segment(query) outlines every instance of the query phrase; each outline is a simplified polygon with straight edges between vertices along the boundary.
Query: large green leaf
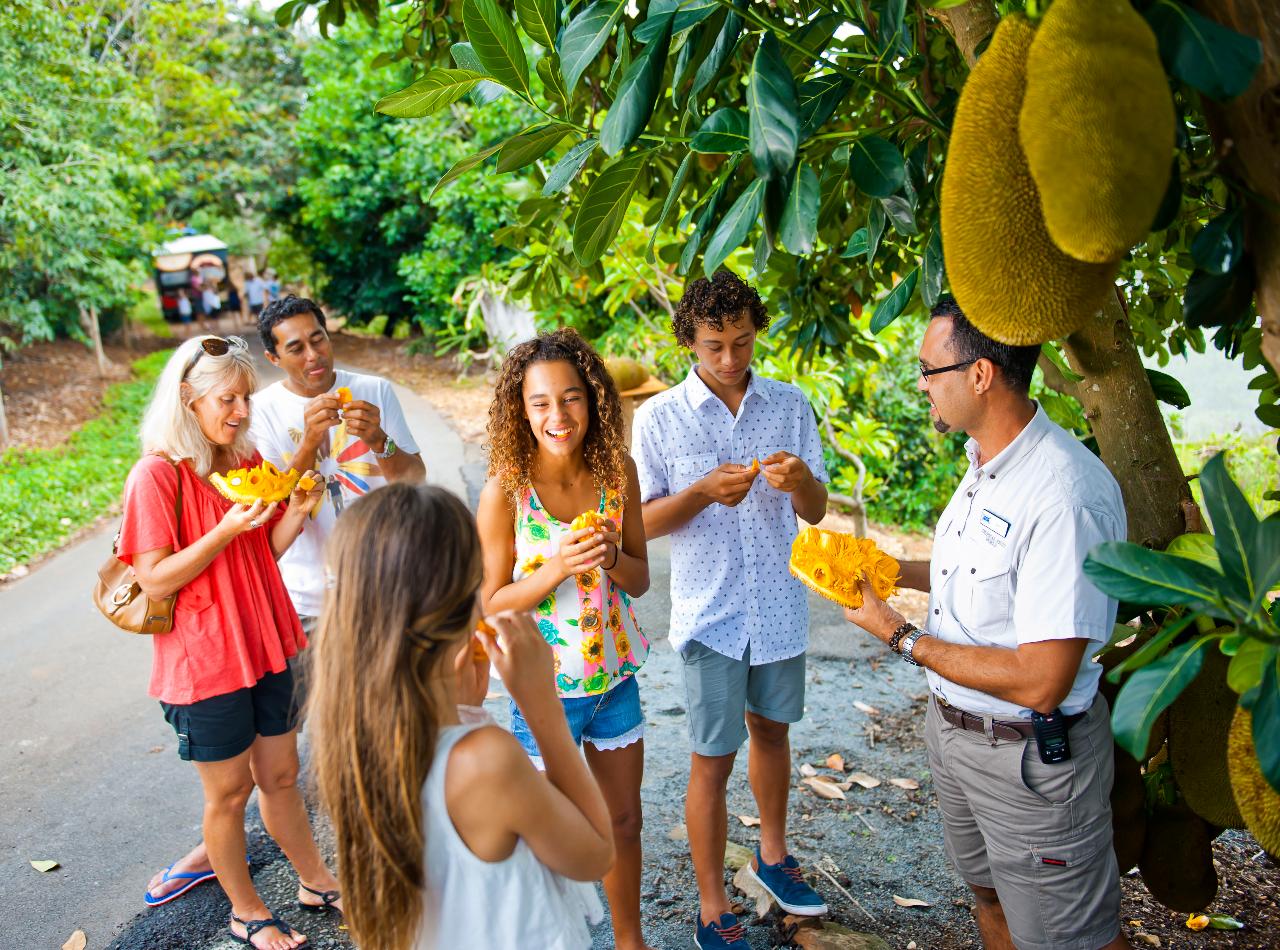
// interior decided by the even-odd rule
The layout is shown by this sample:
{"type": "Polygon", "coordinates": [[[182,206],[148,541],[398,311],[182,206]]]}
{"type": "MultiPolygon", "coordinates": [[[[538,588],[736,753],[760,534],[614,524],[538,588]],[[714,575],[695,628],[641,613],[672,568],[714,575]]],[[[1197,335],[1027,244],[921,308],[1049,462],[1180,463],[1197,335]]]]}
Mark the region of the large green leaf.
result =
{"type": "Polygon", "coordinates": [[[602,169],[600,173],[591,183],[578,208],[573,225],[573,248],[575,256],[581,265],[587,266],[599,260],[612,242],[620,227],[640,177],[648,160],[648,153],[639,153],[616,161],[602,169]]]}
{"type": "Polygon", "coordinates": [[[1157,0],[1144,13],[1157,38],[1161,57],[1168,72],[1212,98],[1222,102],[1245,92],[1262,60],[1262,45],[1256,38],[1245,36],[1208,19],[1178,0],[1157,0]]]}
{"type": "Polygon", "coordinates": [[[1270,590],[1280,579],[1280,523],[1260,522],[1250,505],[1227,471],[1224,453],[1219,453],[1209,460],[1201,470],[1200,479],[1208,514],[1214,530],[1214,542],[1227,583],[1250,605],[1260,605],[1270,590]]]}
{"type": "Polygon", "coordinates": [[[675,206],[693,160],[693,153],[686,153],[675,173],[671,187],[665,200],[658,219],[654,224],[646,251],[646,261],[654,263],[654,247],[658,236],[664,226],[671,211],[675,206]]]}
{"type": "Polygon", "coordinates": [[[526,166],[544,155],[571,131],[571,127],[560,123],[551,123],[531,127],[510,138],[503,143],[498,155],[497,170],[501,172],[510,172],[526,166]]]}
{"type": "Polygon", "coordinates": [[[395,117],[414,118],[428,115],[456,101],[464,96],[484,78],[480,73],[464,69],[435,68],[409,86],[378,100],[374,111],[395,117]]]}
{"type": "Polygon", "coordinates": [[[728,14],[712,48],[695,73],[689,96],[690,103],[696,102],[698,96],[703,89],[707,88],[713,83],[728,60],[742,31],[742,18],[731,10],[728,14]]]}
{"type": "Polygon", "coordinates": [[[914,292],[919,278],[919,267],[911,271],[905,278],[899,281],[885,298],[878,304],[870,322],[871,333],[877,334],[895,320],[904,311],[914,292]]]}
{"type": "MultiPolygon", "coordinates": [[[[1189,612],[1175,619],[1167,618],[1156,634],[1141,645],[1138,649],[1115,665],[1105,675],[1110,682],[1118,683],[1131,671],[1147,666],[1164,655],[1170,644],[1200,616],[1194,612],[1189,612]]],[[[1122,627],[1132,635],[1132,627],[1122,627]]]]}
{"type": "Polygon", "coordinates": [[[745,114],[736,109],[726,107],[717,110],[707,117],[690,141],[690,149],[696,152],[714,154],[718,153],[727,154],[745,150],[749,144],[748,118],[745,114]]]}
{"type": "Polygon", "coordinates": [[[852,258],[867,254],[869,243],[868,231],[866,227],[862,227],[853,232],[850,236],[846,245],[840,256],[844,258],[852,258]]]}
{"type": "Polygon", "coordinates": [[[850,154],[850,168],[853,179],[859,189],[873,198],[887,198],[902,189],[906,176],[906,165],[900,150],[889,141],[878,135],[863,136],[852,144],[850,154]]]}
{"type": "Polygon", "coordinates": [[[530,95],[528,62],[521,42],[509,15],[493,0],[463,0],[463,17],[468,39],[487,74],[495,80],[526,97],[530,95]]]}
{"type": "Polygon", "coordinates": [[[796,85],[781,53],[777,39],[770,33],[765,33],[753,61],[748,88],[748,103],[750,150],[757,174],[763,179],[780,179],[789,175],[795,161],[799,127],[796,85]]]}
{"type": "Polygon", "coordinates": [[[799,139],[804,142],[828,121],[841,101],[852,85],[848,79],[832,74],[814,78],[801,83],[798,89],[798,99],[800,126],[799,139]]]}
{"type": "Polygon", "coordinates": [[[613,29],[624,13],[625,4],[614,0],[596,0],[569,23],[562,36],[560,49],[561,69],[566,89],[572,93],[583,73],[603,47],[613,29]]]}
{"type": "Polygon", "coordinates": [[[873,202],[868,213],[868,226],[867,259],[869,265],[873,262],[877,254],[887,221],[885,213],[879,202],[873,202]]]}
{"type": "Polygon", "coordinates": [[[558,34],[559,0],[516,0],[515,6],[518,21],[527,35],[545,49],[549,51],[554,49],[555,36],[558,34]]]}
{"type": "Polygon", "coordinates": [[[598,144],[598,139],[588,138],[572,147],[549,172],[542,191],[543,196],[549,196],[558,193],[568,186],[579,173],[598,144]]]}
{"type": "Polygon", "coordinates": [[[1182,383],[1174,377],[1161,371],[1147,368],[1146,372],[1154,393],[1157,399],[1178,409],[1186,409],[1191,403],[1191,399],[1182,383]]]}
{"type": "Polygon", "coordinates": [[[601,128],[600,139],[601,147],[607,155],[614,155],[626,148],[642,133],[654,110],[660,89],[662,76],[670,45],[671,14],[665,14],[665,24],[661,30],[623,74],[616,96],[608,111],[601,128]]]}
{"type": "Polygon", "coordinates": [[[1187,281],[1184,296],[1183,317],[1190,327],[1216,327],[1229,325],[1246,320],[1252,321],[1254,312],[1252,308],[1256,278],[1253,267],[1248,265],[1249,256],[1247,253],[1241,263],[1226,274],[1219,275],[1196,269],[1187,281]]]}
{"type": "Polygon", "coordinates": [[[935,226],[926,245],[921,265],[921,294],[924,305],[931,310],[936,304],[941,295],[944,278],[945,267],[940,226],[935,226]]]}
{"type": "Polygon", "coordinates": [[[1122,601],[1146,604],[1181,605],[1207,610],[1216,609],[1218,592],[1223,585],[1223,576],[1202,565],[1188,559],[1150,550],[1139,545],[1126,542],[1104,542],[1091,549],[1084,562],[1083,569],[1095,586],[1110,596],[1122,601]]]}
{"type": "Polygon", "coordinates": [[[906,237],[915,236],[920,233],[913,208],[908,200],[900,195],[891,195],[886,198],[880,199],[879,203],[899,234],[906,237]]]}
{"type": "Polygon", "coordinates": [[[568,114],[570,106],[570,97],[563,84],[558,55],[553,53],[548,53],[539,59],[536,65],[536,70],[543,83],[546,94],[562,106],[564,114],[568,114]]]}
{"type": "Polygon", "coordinates": [[[482,163],[501,148],[503,143],[499,143],[481,150],[458,161],[443,175],[433,188],[427,200],[432,200],[439,191],[471,169],[476,167],[482,163]]]}
{"type": "MultiPolygon", "coordinates": [[[[484,74],[485,70],[471,44],[466,41],[452,44],[450,51],[455,63],[462,69],[484,74]]],[[[482,106],[499,98],[507,93],[507,88],[486,78],[476,85],[471,94],[472,102],[482,106]]]]}
{"type": "Polygon", "coordinates": [[[784,206],[779,227],[778,236],[783,246],[792,254],[798,256],[808,254],[812,251],[816,237],[819,199],[819,184],[817,175],[808,163],[803,161],[798,164],[796,174],[784,206]]]}
{"type": "Polygon", "coordinates": [[[1263,664],[1259,685],[1242,698],[1242,704],[1249,708],[1252,718],[1252,735],[1260,770],[1274,790],[1280,793],[1280,673],[1277,669],[1278,660],[1273,657],[1263,664]]]}
{"type": "Polygon", "coordinates": [[[789,69],[802,75],[808,72],[809,68],[830,42],[838,29],[847,19],[843,16],[832,12],[813,17],[791,35],[785,56],[789,69]]]}
{"type": "Polygon", "coordinates": [[[1262,679],[1264,664],[1275,662],[1277,651],[1275,645],[1249,637],[1242,643],[1231,660],[1227,674],[1227,681],[1230,688],[1238,694],[1244,694],[1258,686],[1262,679]]]}
{"type": "Polygon", "coordinates": [[[716,0],[652,0],[646,12],[646,20],[635,28],[633,35],[638,42],[648,43],[659,36],[664,27],[660,21],[669,14],[672,18],[671,29],[673,37],[691,28],[707,19],[723,6],[716,0]]]}
{"type": "Polygon", "coordinates": [[[1148,744],[1150,731],[1156,719],[1196,677],[1203,663],[1205,645],[1215,638],[1204,637],[1175,647],[1163,657],[1133,673],[1121,687],[1112,714],[1113,733],[1117,743],[1137,759],[1142,759],[1148,744]]]}
{"type": "Polygon", "coordinates": [[[1192,257],[1197,267],[1210,274],[1221,275],[1228,273],[1238,265],[1244,252],[1243,211],[1239,208],[1233,208],[1211,219],[1195,237],[1191,246],[1192,257]]]}
{"type": "Polygon", "coordinates": [[[704,257],[703,268],[706,276],[712,276],[730,253],[742,245],[751,227],[759,216],[764,196],[765,180],[757,178],[746,188],[726,213],[709,240],[704,257]]]}

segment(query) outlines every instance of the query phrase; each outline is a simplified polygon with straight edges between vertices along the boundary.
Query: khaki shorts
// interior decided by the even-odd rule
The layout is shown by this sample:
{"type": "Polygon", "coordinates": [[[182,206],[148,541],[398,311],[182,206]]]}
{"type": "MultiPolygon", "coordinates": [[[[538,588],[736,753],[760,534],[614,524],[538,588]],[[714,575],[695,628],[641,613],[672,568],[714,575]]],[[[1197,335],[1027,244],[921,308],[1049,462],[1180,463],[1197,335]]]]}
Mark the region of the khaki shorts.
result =
{"type": "Polygon", "coordinates": [[[996,890],[1015,946],[1024,950],[1098,950],[1119,935],[1119,874],[1113,849],[1110,795],[1113,778],[1113,743],[1107,702],[1099,695],[1085,717],[1070,728],[1070,760],[1048,766],[1040,761],[1035,740],[995,741],[944,722],[934,702],[929,703],[925,734],[932,776],[943,813],[946,853],[967,883],[996,890]]]}

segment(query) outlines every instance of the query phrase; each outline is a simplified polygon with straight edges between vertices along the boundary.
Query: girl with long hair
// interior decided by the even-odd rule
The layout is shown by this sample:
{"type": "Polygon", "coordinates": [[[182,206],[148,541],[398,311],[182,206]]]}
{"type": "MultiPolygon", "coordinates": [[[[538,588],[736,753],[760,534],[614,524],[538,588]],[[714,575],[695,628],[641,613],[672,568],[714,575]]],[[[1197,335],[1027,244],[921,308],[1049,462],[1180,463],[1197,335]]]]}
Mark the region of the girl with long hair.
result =
{"type": "Polygon", "coordinates": [[[285,507],[258,501],[251,506],[229,503],[210,485],[209,475],[261,463],[248,438],[251,393],[256,387],[256,370],[243,339],[205,335],[179,345],[162,372],[141,426],[143,454],[128,476],[116,556],[132,566],[141,590],[155,600],[177,594],[171,632],[151,638],[154,654],[150,689],[177,734],[179,757],[195,763],[204,790],[204,835],[212,872],[164,872],[163,881],[183,880],[183,889],[216,876],[231,902],[231,937],[261,950],[294,950],[307,940],[269,910],[254,888],[246,862],[244,817],[247,800],[257,786],[263,822],[299,874],[298,903],[310,910],[342,910],[336,880],[319,854],[298,787],[297,712],[289,661],[307,642],[275,562],[302,531],[304,522],[323,492],[322,483],[293,491],[285,507]]]}
{"type": "Polygon", "coordinates": [[[530,618],[506,614],[486,618],[496,635],[479,634],[488,657],[475,650],[472,636],[480,616],[481,554],[474,523],[464,504],[442,488],[395,483],[360,498],[338,522],[325,550],[329,583],[314,652],[309,714],[318,787],[333,824],[348,927],[362,950],[453,950],[464,947],[581,950],[591,944],[587,923],[601,920],[602,910],[592,884],[612,862],[609,820],[604,802],[570,736],[552,684],[552,654],[530,618]],[[547,781],[540,777],[515,739],[497,725],[459,716],[484,700],[491,660],[543,749],[547,781]]]}
{"type": "MultiPolygon", "coordinates": [[[[583,743],[586,758],[610,808],[617,861],[603,881],[618,950],[642,950],[645,946],[640,925],[641,801],[644,723],[635,676],[650,648],[630,603],[649,588],[649,575],[636,467],[626,452],[619,394],[600,357],[574,330],[563,328],[515,346],[504,362],[489,415],[489,479],[482,492],[477,516],[485,562],[483,593],[486,611],[535,612],[539,630],[555,650],[555,684],[574,740],[583,743]],[[597,524],[574,529],[575,518],[589,511],[597,524]]],[[[512,707],[512,731],[536,763],[544,753],[518,708],[512,707]]]]}

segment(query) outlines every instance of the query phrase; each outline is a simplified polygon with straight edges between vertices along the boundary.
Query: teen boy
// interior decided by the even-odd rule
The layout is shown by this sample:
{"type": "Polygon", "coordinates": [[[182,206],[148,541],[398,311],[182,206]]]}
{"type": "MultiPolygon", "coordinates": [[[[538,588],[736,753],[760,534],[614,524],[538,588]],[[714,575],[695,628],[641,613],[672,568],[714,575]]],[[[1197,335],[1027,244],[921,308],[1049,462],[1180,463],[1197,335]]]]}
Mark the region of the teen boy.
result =
{"type": "Polygon", "coordinates": [[[700,900],[694,943],[703,950],[746,950],[745,931],[731,912],[723,884],[723,857],[727,835],[726,789],[738,749],[749,737],[749,780],[761,817],[761,842],[749,868],[784,910],[797,915],[824,915],[827,905],[806,883],[786,844],[786,815],[791,769],[788,727],[803,716],[808,618],[805,588],[788,573],[787,563],[799,516],[814,524],[824,517],[827,501],[826,476],[814,413],[798,388],[751,372],[756,335],[768,327],[769,318],[758,293],[731,272],[689,283],[672,320],[675,337],[698,360],[683,382],[643,403],[634,419],[634,457],[638,467],[646,536],[671,535],[671,641],[683,662],[692,756],[686,803],[686,821],[700,900]]]}

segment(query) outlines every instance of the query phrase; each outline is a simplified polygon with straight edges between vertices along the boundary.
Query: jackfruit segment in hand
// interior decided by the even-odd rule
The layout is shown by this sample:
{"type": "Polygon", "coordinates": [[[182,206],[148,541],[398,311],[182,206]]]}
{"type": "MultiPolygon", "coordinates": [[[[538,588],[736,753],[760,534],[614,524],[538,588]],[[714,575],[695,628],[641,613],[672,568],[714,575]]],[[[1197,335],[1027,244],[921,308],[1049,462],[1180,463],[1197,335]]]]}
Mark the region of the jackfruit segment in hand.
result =
{"type": "Polygon", "coordinates": [[[1266,779],[1260,770],[1253,739],[1251,713],[1242,707],[1237,707],[1229,733],[1227,754],[1228,766],[1234,798],[1248,829],[1273,859],[1280,855],[1280,794],[1266,779]]]}
{"type": "Polygon", "coordinates": [[[234,503],[248,505],[260,500],[267,504],[284,500],[290,495],[301,475],[292,468],[286,473],[281,473],[269,460],[264,460],[258,467],[234,469],[223,475],[216,473],[209,475],[209,481],[219,493],[234,503]]]}
{"type": "Polygon", "coordinates": [[[619,391],[627,391],[641,386],[650,376],[649,370],[635,360],[627,357],[610,357],[603,360],[607,371],[613,379],[619,391]]]}
{"type": "Polygon", "coordinates": [[[1173,806],[1158,804],[1149,817],[1139,868],[1144,882],[1154,898],[1168,908],[1185,913],[1202,910],[1211,903],[1218,890],[1218,877],[1212,858],[1212,842],[1218,830],[1183,805],[1173,806]]]}
{"type": "MultiPolygon", "coordinates": [[[[487,662],[489,657],[483,644],[478,638],[472,637],[472,657],[475,662],[487,662]]],[[[477,622],[477,630],[492,636],[496,636],[496,630],[493,628],[482,619],[477,622]]]]}
{"type": "Polygon", "coordinates": [[[297,487],[304,491],[311,491],[317,484],[317,479],[307,476],[302,476],[297,483],[297,487]]]}
{"type": "Polygon", "coordinates": [[[789,563],[790,572],[817,593],[843,606],[858,610],[864,602],[859,580],[865,574],[877,596],[886,599],[896,593],[900,570],[896,560],[878,549],[873,540],[807,526],[799,533],[793,543],[789,563]]]}
{"type": "Polygon", "coordinates": [[[1098,263],[1117,261],[1147,234],[1168,186],[1175,145],[1175,108],[1152,30],[1128,0],[1055,0],[1037,29],[1027,59],[1026,89],[1018,124],[1019,139],[1040,196],[1047,231],[1058,248],[1077,260],[1098,263]]]}
{"type": "Polygon", "coordinates": [[[569,527],[573,531],[583,530],[588,528],[597,531],[603,531],[607,529],[608,525],[608,519],[596,511],[586,511],[575,518],[569,527]]]}
{"type": "Polygon", "coordinates": [[[967,77],[956,111],[942,185],[941,212],[945,265],[956,300],[970,321],[988,336],[1010,345],[1030,345],[1065,336],[1081,326],[1102,304],[1112,289],[1117,265],[1084,263],[1062,252],[1050,238],[1043,219],[1040,197],[1020,145],[1017,125],[1026,82],[1026,58],[1035,32],[1024,16],[1010,15],[1000,21],[989,47],[967,77]]]}
{"type": "Polygon", "coordinates": [[[340,407],[345,407],[353,398],[352,392],[349,388],[344,386],[335,390],[334,394],[339,400],[340,407]]]}
{"type": "Polygon", "coordinates": [[[1214,646],[1204,649],[1201,671],[1169,708],[1168,735],[1169,758],[1177,785],[1187,806],[1201,817],[1219,827],[1242,828],[1245,823],[1233,795],[1228,765],[1228,738],[1238,699],[1226,680],[1230,659],[1214,646]]]}
{"type": "Polygon", "coordinates": [[[760,462],[758,458],[753,458],[750,465],[747,470],[750,474],[755,475],[760,471],[760,462]]]}

